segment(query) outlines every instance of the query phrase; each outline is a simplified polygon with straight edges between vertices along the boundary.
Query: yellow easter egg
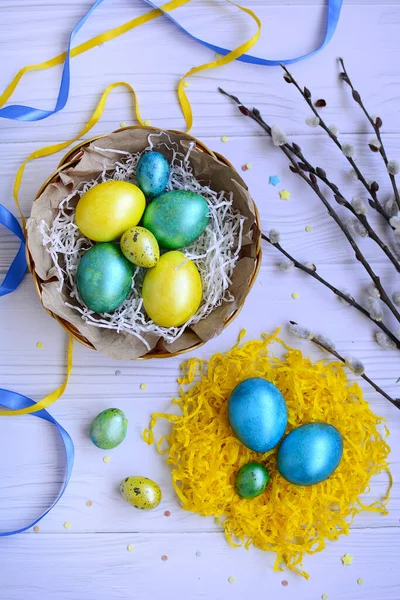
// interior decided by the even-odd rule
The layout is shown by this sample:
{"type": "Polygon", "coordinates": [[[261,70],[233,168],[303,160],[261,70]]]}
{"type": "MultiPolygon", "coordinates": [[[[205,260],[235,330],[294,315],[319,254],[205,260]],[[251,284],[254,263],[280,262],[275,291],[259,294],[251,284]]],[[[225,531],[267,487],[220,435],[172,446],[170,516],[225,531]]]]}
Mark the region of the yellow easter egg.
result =
{"type": "Polygon", "coordinates": [[[119,239],[126,230],[138,224],[143,214],[146,204],[143,192],[136,186],[128,182],[118,181],[108,181],[96,185],[90,189],[80,198],[76,210],[76,223],[81,232],[89,239],[99,242],[106,242],[119,239]]]}
{"type": "Polygon", "coordinates": [[[123,235],[120,242],[121,249],[125,257],[132,263],[140,267],[147,268],[151,268],[155,266],[159,259],[160,253],[158,243],[155,237],[150,231],[143,227],[136,226],[128,229],[123,235]]]}
{"type": "Polygon", "coordinates": [[[190,260],[186,259],[183,253],[179,251],[170,251],[161,256],[156,266],[149,270],[144,277],[142,292],[144,307],[149,317],[158,325],[168,327],[175,327],[183,324],[197,312],[202,299],[202,283],[200,275],[194,263],[190,260]]]}
{"type": "Polygon", "coordinates": [[[148,478],[140,476],[132,476],[124,479],[120,485],[120,490],[122,495],[128,503],[138,509],[149,510],[156,508],[159,504],[162,498],[162,493],[160,488],[156,482],[148,478]]]}

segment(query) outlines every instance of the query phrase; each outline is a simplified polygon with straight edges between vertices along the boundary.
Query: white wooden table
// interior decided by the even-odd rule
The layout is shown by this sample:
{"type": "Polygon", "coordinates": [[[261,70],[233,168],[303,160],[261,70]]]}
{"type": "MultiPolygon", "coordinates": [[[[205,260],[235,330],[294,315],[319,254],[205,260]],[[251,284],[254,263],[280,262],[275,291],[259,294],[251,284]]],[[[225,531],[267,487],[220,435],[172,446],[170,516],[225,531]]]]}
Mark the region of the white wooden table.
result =
{"type": "MultiPolygon", "coordinates": [[[[0,599],[9,600],[199,599],[256,598],[315,600],[325,593],[333,600],[400,600],[399,552],[400,548],[400,413],[362,382],[365,395],[375,411],[388,419],[394,487],[387,517],[367,513],[356,518],[349,536],[329,545],[324,552],[304,560],[311,577],[308,582],[289,572],[277,573],[272,570],[274,556],[255,550],[235,550],[228,546],[218,524],[181,510],[173,493],[168,469],[156,451],[142,442],[141,435],[152,411],[165,411],[177,389],[179,359],[144,362],[114,362],[75,343],[73,372],[67,392],[50,411],[72,435],[77,450],[72,480],[61,502],[40,524],[40,530],[0,540],[0,599]],[[109,453],[111,462],[103,463],[104,452],[91,445],[87,427],[96,414],[108,407],[119,406],[129,417],[129,433],[124,444],[109,453]],[[123,477],[139,473],[157,480],[165,497],[157,510],[145,514],[133,509],[120,497],[118,486],[123,477]],[[354,556],[353,565],[343,567],[340,558],[346,552],[354,556]]],[[[285,159],[254,124],[237,113],[236,108],[216,91],[218,84],[258,107],[271,123],[277,123],[332,174],[351,196],[358,186],[345,178],[348,165],[320,130],[311,129],[304,123],[309,111],[294,89],[283,81],[280,69],[250,66],[238,63],[191,78],[188,90],[195,117],[193,134],[224,155],[238,168],[249,161],[253,167],[243,174],[259,207],[265,229],[276,225],[284,235],[285,245],[305,260],[314,260],[323,276],[356,293],[367,280],[341,235],[316,198],[288,171],[285,159]],[[277,174],[292,196],[289,202],[279,200],[278,189],[268,184],[268,176],[277,174]]],[[[159,127],[184,129],[175,93],[178,78],[191,67],[214,58],[212,53],[191,41],[165,19],[160,18],[73,60],[71,98],[60,115],[34,124],[0,121],[0,201],[15,212],[12,197],[13,178],[20,163],[33,149],[73,137],[85,122],[106,85],[117,80],[128,80],[138,92],[143,117],[159,127]]],[[[400,159],[400,7],[397,0],[346,0],[335,39],[321,54],[292,67],[292,72],[318,96],[328,100],[323,116],[338,127],[344,139],[353,142],[369,179],[376,177],[389,196],[389,185],[379,157],[369,151],[366,143],[370,136],[365,120],[337,79],[336,56],[342,55],[371,112],[382,116],[389,157],[400,159]]],[[[324,288],[301,273],[284,274],[277,269],[278,253],[266,246],[260,275],[239,318],[219,337],[196,353],[202,357],[230,348],[243,326],[251,338],[282,325],[285,339],[317,359],[322,354],[308,343],[297,342],[287,333],[286,324],[291,318],[333,338],[342,354],[353,353],[364,360],[369,375],[392,395],[399,395],[400,362],[397,352],[381,350],[373,340],[373,326],[353,309],[344,307],[324,288]]],[[[60,384],[65,372],[67,334],[44,311],[36,295],[30,274],[16,293],[0,300],[0,385],[39,399],[60,384]]],[[[54,428],[29,416],[0,419],[0,526],[2,531],[26,524],[49,505],[62,481],[62,450],[54,428]]],[[[21,66],[49,58],[65,49],[68,32],[92,2],[88,0],[0,0],[0,86],[2,90],[21,66]]],[[[271,58],[284,58],[311,50],[322,36],[323,0],[246,0],[263,21],[263,35],[254,53],[271,58]]],[[[195,0],[176,14],[191,30],[218,44],[233,46],[251,35],[253,23],[227,5],[206,0],[195,0]]],[[[79,35],[78,43],[148,10],[139,0],[108,0],[97,11],[79,35]]],[[[12,100],[49,109],[54,104],[61,70],[57,68],[25,77],[12,100]]],[[[89,135],[112,131],[123,122],[134,123],[127,93],[119,89],[111,95],[102,120],[89,135]]],[[[28,165],[21,192],[22,207],[27,216],[38,187],[61,159],[59,154],[28,165]]],[[[368,240],[360,243],[390,289],[395,286],[394,271],[386,267],[381,255],[368,240]]],[[[17,243],[5,230],[0,230],[0,271],[3,276],[17,248],[17,243]]],[[[383,476],[372,483],[373,498],[382,496],[387,482],[383,476]]]]}

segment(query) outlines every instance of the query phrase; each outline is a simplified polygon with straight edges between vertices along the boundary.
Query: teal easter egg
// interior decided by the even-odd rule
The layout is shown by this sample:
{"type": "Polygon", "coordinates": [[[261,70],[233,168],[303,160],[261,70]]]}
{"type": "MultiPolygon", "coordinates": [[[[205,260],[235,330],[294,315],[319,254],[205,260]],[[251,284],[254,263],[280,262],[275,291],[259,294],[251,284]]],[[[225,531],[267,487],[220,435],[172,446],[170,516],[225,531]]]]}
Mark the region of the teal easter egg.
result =
{"type": "Polygon", "coordinates": [[[118,446],[125,439],[127,431],[127,419],[124,413],[120,409],[114,408],[103,410],[93,421],[90,428],[90,436],[93,443],[98,447],[102,449],[112,449],[118,446]]]}
{"type": "Polygon", "coordinates": [[[147,199],[152,199],[158,196],[164,192],[168,183],[170,175],[170,166],[168,161],[164,155],[159,152],[151,151],[142,155],[138,162],[136,170],[136,175],[138,186],[142,191],[147,199]]]}
{"type": "Polygon", "coordinates": [[[284,434],[287,423],[287,409],[284,397],[275,385],[263,378],[248,378],[236,386],[230,396],[228,403],[228,416],[230,424],[235,434],[244,445],[253,451],[263,453],[268,451],[276,446],[284,434]]]}
{"type": "Polygon", "coordinates": [[[209,217],[209,211],[207,201],[201,196],[193,192],[182,190],[174,190],[163,194],[151,202],[147,207],[144,214],[142,223],[144,227],[150,230],[156,238],[160,246],[167,249],[176,249],[181,248],[190,244],[198,238],[204,231],[208,223],[209,217]]]}
{"type": "Polygon", "coordinates": [[[266,468],[261,463],[251,462],[241,467],[236,476],[235,483],[235,489],[239,496],[246,499],[251,499],[258,496],[264,492],[270,480],[270,476],[266,468]]]}
{"type": "Polygon", "coordinates": [[[91,310],[98,313],[108,313],[116,309],[126,298],[130,292],[134,267],[124,256],[118,245],[109,242],[97,244],[84,253],[80,261],[77,272],[77,285],[80,296],[84,304],[91,310]]]}
{"type": "Polygon", "coordinates": [[[300,426],[289,433],[280,446],[277,457],[277,464],[280,474],[288,481],[296,485],[305,486],[316,484],[328,478],[339,465],[343,452],[343,442],[342,437],[338,430],[330,424],[318,422],[314,422],[300,426]]]}

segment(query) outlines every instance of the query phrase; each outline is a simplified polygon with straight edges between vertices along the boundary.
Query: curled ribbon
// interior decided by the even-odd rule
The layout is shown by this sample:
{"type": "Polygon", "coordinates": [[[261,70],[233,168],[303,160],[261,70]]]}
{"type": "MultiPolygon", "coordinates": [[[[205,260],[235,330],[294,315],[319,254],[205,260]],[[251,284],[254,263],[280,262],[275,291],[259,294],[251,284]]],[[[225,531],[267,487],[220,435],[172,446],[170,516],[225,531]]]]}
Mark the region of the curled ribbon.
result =
{"type": "MultiPolygon", "coordinates": [[[[46,410],[42,409],[33,416],[43,419],[56,426],[64,444],[65,457],[66,459],[64,477],[64,482],[61,490],[57,497],[50,507],[30,524],[19,529],[6,532],[0,532],[0,537],[5,537],[24,532],[35,525],[45,516],[49,513],[62,497],[68,485],[71,476],[74,460],[74,445],[70,436],[67,432],[46,410]]],[[[23,411],[36,406],[32,400],[24,396],[9,390],[0,389],[0,405],[10,409],[11,414],[26,414],[23,411]]]]}

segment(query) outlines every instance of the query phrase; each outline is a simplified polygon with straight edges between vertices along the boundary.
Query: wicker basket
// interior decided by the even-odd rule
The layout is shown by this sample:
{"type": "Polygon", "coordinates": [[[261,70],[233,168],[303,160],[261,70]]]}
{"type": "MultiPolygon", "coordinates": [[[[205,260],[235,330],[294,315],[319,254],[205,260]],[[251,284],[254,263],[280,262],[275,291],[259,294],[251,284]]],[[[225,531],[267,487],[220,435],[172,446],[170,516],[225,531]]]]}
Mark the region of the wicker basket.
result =
{"type": "MultiPolygon", "coordinates": [[[[49,184],[57,181],[61,172],[76,165],[83,155],[83,148],[87,147],[91,143],[109,134],[104,134],[84,141],[73,148],[66,154],[59,164],[58,168],[50,175],[40,188],[36,196],[35,200],[40,196],[49,184]]],[[[96,348],[77,330],[75,326],[45,308],[48,313],[59,322],[64,329],[79,342],[92,349],[96,348]]],[[[143,356],[132,360],[145,360],[153,358],[167,358],[175,356],[191,351],[195,350],[202,346],[206,342],[198,342],[189,348],[172,353],[168,353],[160,351],[155,348],[143,356]]],[[[42,302],[42,281],[35,271],[34,263],[27,244],[27,256],[28,266],[33,278],[38,296],[42,302]]],[[[193,137],[189,136],[195,142],[197,150],[204,152],[217,159],[234,170],[230,162],[224,157],[218,153],[212,151],[200,141],[193,137]]],[[[257,243],[256,255],[256,265],[248,283],[247,294],[252,287],[255,281],[260,268],[262,256],[260,238],[257,243]]],[[[245,298],[244,298],[241,306],[236,309],[224,323],[223,328],[227,327],[236,317],[243,306],[245,298]]],[[[258,211],[254,204],[256,221],[259,229],[261,229],[258,211]]],[[[133,126],[116,130],[114,133],[128,129],[137,129],[141,126],[133,126]]],[[[173,133],[181,134],[181,131],[169,130],[173,133]]],[[[156,128],[146,127],[146,129],[153,129],[158,132],[156,128]]]]}

